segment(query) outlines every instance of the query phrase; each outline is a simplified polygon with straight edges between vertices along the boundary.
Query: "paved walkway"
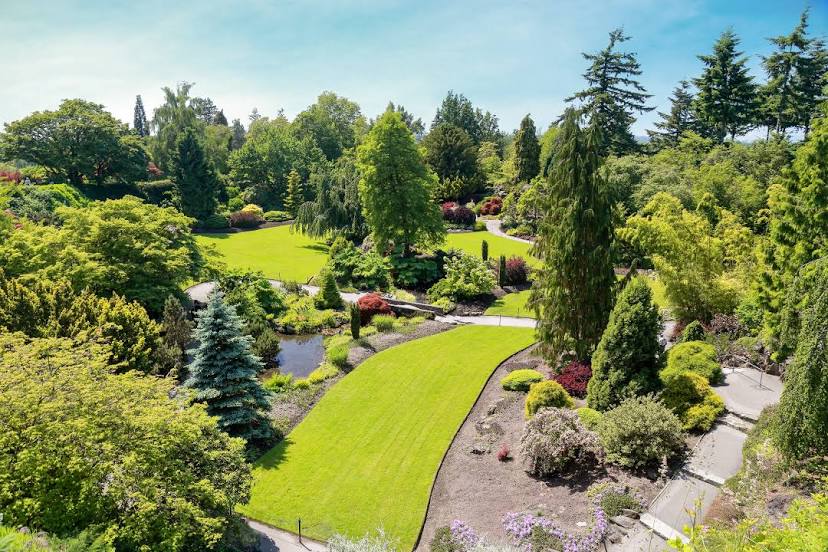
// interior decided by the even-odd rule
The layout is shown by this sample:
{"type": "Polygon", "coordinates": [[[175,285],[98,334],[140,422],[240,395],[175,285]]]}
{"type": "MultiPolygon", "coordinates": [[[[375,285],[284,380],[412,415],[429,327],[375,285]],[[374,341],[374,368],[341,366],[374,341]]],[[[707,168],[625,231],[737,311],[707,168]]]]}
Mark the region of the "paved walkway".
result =
{"type": "Polygon", "coordinates": [[[296,535],[252,520],[247,520],[248,525],[260,535],[260,548],[261,552],[324,552],[328,549],[325,544],[303,537],[301,544],[296,535]]]}
{"type": "MultiPolygon", "coordinates": [[[[206,281],[190,287],[185,290],[191,300],[203,303],[207,303],[209,295],[215,288],[217,282],[213,281],[206,281]]],[[[340,294],[345,301],[354,302],[368,292],[340,292],[340,294]]],[[[301,286],[309,295],[314,296],[319,292],[319,287],[305,284],[301,286]]],[[[282,289],[284,285],[280,280],[268,279],[269,283],[276,288],[282,289]]]]}
{"type": "Polygon", "coordinates": [[[533,241],[509,235],[502,230],[502,221],[498,219],[487,219],[485,222],[487,231],[495,235],[508,239],[532,245],[533,241]]]}

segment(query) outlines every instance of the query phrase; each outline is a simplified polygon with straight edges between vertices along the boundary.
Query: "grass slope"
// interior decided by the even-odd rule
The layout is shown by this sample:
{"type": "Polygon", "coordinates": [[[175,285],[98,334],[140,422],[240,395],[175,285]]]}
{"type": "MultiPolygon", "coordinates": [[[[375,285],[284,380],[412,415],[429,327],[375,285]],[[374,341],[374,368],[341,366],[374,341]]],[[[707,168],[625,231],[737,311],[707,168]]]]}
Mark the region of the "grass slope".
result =
{"type": "Polygon", "coordinates": [[[221,259],[231,268],[248,269],[262,272],[266,277],[287,281],[307,282],[311,276],[315,275],[327,260],[327,247],[321,242],[307,237],[297,232],[291,233],[289,225],[270,228],[236,233],[212,234],[201,234],[196,236],[197,243],[201,246],[213,246],[221,259]]]}
{"type": "Polygon", "coordinates": [[[334,386],[287,438],[259,460],[254,470],[255,481],[249,504],[240,508],[242,515],[295,532],[297,517],[302,519],[303,534],[323,540],[337,532],[357,538],[380,527],[400,542],[400,549],[412,549],[425,514],[433,479],[445,451],[491,373],[500,362],[534,342],[533,331],[527,329],[467,326],[400,345],[374,355],[334,386]]]}
{"type": "Polygon", "coordinates": [[[527,318],[535,318],[534,311],[528,308],[526,304],[530,293],[529,289],[515,293],[510,293],[501,298],[497,299],[485,312],[486,315],[494,315],[511,316],[527,318]]]}
{"type": "Polygon", "coordinates": [[[498,236],[486,231],[476,232],[448,233],[443,249],[455,248],[478,257],[481,257],[481,244],[484,239],[489,243],[489,257],[496,260],[500,255],[504,255],[508,258],[512,256],[521,256],[531,265],[536,265],[539,261],[529,254],[530,245],[498,236]]]}

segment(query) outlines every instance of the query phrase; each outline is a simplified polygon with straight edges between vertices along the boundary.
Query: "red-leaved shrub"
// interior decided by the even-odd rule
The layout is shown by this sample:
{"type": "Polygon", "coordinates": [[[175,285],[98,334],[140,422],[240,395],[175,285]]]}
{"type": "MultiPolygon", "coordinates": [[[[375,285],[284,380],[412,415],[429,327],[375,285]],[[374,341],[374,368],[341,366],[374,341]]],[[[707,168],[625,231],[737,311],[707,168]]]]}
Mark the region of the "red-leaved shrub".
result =
{"type": "Polygon", "coordinates": [[[441,205],[442,216],[444,220],[451,223],[469,226],[473,225],[476,219],[474,212],[470,209],[455,202],[446,202],[441,205]]]}
{"type": "Polygon", "coordinates": [[[389,315],[393,314],[389,304],[377,293],[369,293],[357,299],[357,303],[360,313],[361,323],[365,325],[369,324],[374,315],[389,315]]]}
{"type": "Polygon", "coordinates": [[[0,170],[0,181],[7,181],[15,183],[21,183],[22,176],[20,172],[16,170],[0,170]]]}
{"type": "Polygon", "coordinates": [[[242,210],[230,214],[229,220],[231,227],[242,228],[252,228],[257,226],[264,222],[264,220],[262,216],[255,212],[242,210]]]}
{"type": "Polygon", "coordinates": [[[508,461],[510,458],[510,450],[507,444],[502,444],[496,455],[498,460],[502,462],[508,461]]]}
{"type": "Polygon", "coordinates": [[[561,372],[553,377],[571,396],[582,398],[586,395],[587,385],[591,377],[592,373],[590,365],[574,361],[566,365],[561,372]]]}
{"type": "Polygon", "coordinates": [[[509,285],[518,285],[527,283],[529,269],[525,260],[519,256],[513,256],[506,261],[505,274],[505,283],[509,285]]]}
{"type": "Polygon", "coordinates": [[[497,196],[492,196],[494,197],[487,198],[481,206],[480,209],[480,215],[496,215],[500,213],[502,209],[502,199],[497,196]]]}
{"type": "Polygon", "coordinates": [[[442,215],[444,220],[450,220],[453,216],[453,212],[459,205],[455,202],[445,202],[441,205],[441,209],[442,215]]]}

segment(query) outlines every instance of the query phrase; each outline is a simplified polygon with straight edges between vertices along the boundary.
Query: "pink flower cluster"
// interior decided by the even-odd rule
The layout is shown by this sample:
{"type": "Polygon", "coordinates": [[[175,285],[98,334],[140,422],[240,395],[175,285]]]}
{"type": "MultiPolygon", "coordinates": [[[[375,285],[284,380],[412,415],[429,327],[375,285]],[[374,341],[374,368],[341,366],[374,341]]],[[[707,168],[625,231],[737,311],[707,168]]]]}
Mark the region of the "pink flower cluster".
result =
{"type": "Polygon", "coordinates": [[[584,536],[570,535],[558,527],[550,520],[544,517],[530,514],[509,513],[504,516],[503,522],[506,533],[526,546],[527,551],[531,551],[531,546],[527,541],[535,527],[540,528],[559,540],[563,545],[563,552],[594,552],[606,534],[608,526],[606,515],[601,508],[595,508],[595,521],[590,533],[584,536]]]}

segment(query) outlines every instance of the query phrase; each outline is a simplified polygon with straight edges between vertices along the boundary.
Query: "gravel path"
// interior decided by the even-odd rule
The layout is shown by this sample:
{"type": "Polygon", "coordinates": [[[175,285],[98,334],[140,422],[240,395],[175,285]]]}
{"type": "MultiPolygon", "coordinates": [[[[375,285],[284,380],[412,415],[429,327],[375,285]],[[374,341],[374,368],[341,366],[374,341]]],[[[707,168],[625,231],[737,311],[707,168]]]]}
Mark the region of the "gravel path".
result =
{"type": "Polygon", "coordinates": [[[502,230],[502,221],[498,219],[489,219],[485,221],[486,225],[487,231],[495,235],[508,239],[532,245],[534,242],[530,240],[525,239],[514,236],[508,234],[502,230]]]}

